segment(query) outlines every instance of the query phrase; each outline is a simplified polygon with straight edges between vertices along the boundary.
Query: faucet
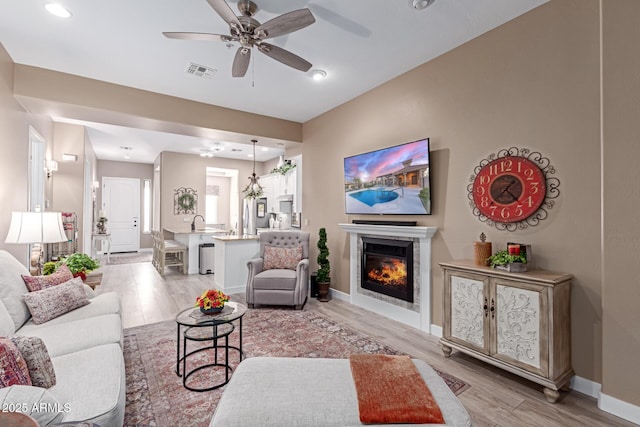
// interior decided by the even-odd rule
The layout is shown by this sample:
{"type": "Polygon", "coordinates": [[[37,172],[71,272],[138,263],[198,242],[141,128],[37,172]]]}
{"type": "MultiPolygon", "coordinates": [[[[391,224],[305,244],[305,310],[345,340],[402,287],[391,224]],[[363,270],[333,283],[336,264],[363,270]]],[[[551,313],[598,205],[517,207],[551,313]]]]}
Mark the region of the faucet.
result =
{"type": "Polygon", "coordinates": [[[205,220],[205,219],[202,215],[198,214],[199,215],[195,215],[191,224],[191,231],[195,231],[195,221],[197,217],[203,218],[202,219],[204,222],[205,220]]]}

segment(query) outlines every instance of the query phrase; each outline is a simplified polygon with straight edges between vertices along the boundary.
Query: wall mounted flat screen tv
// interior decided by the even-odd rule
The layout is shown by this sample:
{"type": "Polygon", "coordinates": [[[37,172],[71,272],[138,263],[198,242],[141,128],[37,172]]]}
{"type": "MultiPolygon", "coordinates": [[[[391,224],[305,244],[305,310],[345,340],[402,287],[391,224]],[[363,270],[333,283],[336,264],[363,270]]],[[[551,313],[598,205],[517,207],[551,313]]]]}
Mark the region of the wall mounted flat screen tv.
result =
{"type": "Polygon", "coordinates": [[[405,215],[431,215],[430,161],[429,138],[424,139],[353,156],[344,159],[344,173],[345,207],[346,214],[405,215]]]}

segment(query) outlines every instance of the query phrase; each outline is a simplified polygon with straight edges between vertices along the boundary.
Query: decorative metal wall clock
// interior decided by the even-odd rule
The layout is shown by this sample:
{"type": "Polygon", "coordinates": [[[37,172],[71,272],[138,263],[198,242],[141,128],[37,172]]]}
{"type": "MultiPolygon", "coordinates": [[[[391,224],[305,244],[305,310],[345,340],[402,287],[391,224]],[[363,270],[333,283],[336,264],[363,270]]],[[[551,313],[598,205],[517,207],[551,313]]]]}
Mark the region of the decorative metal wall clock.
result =
{"type": "Polygon", "coordinates": [[[554,205],[554,201],[560,194],[558,188],[561,181],[549,175],[555,174],[555,169],[550,163],[549,159],[536,152],[532,152],[528,149],[512,147],[508,149],[503,149],[483,160],[475,168],[468,186],[468,195],[473,213],[481,221],[502,230],[512,231],[538,225],[540,221],[547,218],[548,212],[554,205]]]}

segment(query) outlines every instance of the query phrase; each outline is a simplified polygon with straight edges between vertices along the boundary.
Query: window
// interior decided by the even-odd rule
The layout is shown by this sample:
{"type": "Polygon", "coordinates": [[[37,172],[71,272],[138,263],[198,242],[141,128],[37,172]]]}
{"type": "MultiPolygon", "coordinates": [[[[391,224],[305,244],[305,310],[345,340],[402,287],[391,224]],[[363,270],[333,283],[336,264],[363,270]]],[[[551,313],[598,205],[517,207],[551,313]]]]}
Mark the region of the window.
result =
{"type": "Polygon", "coordinates": [[[151,179],[144,179],[143,188],[143,233],[151,233],[151,208],[152,194],[151,179]]]}
{"type": "Polygon", "coordinates": [[[205,220],[206,224],[218,224],[218,204],[219,192],[220,190],[218,185],[210,185],[209,183],[206,187],[205,205],[205,220]]]}

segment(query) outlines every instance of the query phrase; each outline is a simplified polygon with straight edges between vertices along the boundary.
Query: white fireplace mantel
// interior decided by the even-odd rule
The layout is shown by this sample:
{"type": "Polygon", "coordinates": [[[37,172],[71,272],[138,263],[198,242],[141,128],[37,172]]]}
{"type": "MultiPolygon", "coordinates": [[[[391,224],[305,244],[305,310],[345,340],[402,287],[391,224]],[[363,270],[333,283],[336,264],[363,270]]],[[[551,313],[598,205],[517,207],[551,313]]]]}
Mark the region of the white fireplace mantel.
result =
{"type": "Polygon", "coordinates": [[[338,226],[350,234],[350,303],[381,314],[400,322],[416,328],[428,333],[432,333],[431,322],[431,240],[437,229],[436,227],[389,225],[357,224],[344,223],[338,226]],[[358,280],[359,274],[359,240],[362,235],[375,235],[396,238],[418,239],[420,257],[419,258],[420,265],[419,286],[420,290],[419,313],[363,294],[358,292],[359,286],[358,280]]]}

